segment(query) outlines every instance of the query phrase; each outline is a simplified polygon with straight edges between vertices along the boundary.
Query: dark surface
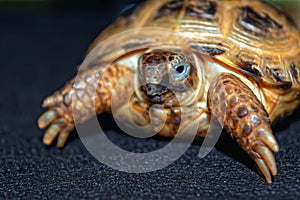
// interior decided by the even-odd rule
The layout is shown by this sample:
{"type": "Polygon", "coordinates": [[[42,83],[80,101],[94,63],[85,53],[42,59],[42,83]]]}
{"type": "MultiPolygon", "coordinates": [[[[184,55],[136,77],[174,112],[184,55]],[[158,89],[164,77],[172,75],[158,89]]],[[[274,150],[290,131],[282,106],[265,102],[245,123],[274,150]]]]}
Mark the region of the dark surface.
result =
{"type": "MultiPolygon", "coordinates": [[[[278,166],[278,175],[274,179],[273,184],[269,185],[256,172],[253,164],[229,137],[223,136],[215,149],[208,156],[203,159],[197,157],[199,146],[195,144],[178,160],[166,168],[155,172],[140,174],[132,174],[116,171],[100,163],[90,155],[74,133],[67,146],[61,150],[55,147],[47,148],[41,142],[43,131],[38,129],[36,125],[37,118],[44,110],[40,107],[42,99],[61,86],[75,74],[75,67],[80,64],[88,46],[96,36],[112,19],[106,17],[105,13],[97,11],[35,12],[5,11],[0,14],[1,31],[0,36],[0,56],[1,60],[0,83],[1,90],[0,107],[1,112],[0,119],[0,199],[7,198],[37,199],[44,198],[58,199],[65,198],[90,198],[113,199],[130,198],[172,199],[185,198],[189,199],[198,198],[236,198],[240,199],[269,198],[300,199],[300,154],[299,150],[300,122],[299,111],[275,127],[275,133],[281,147],[280,152],[276,154],[276,158],[278,166]]],[[[120,146],[133,151],[151,151],[153,148],[166,145],[168,141],[157,138],[145,140],[135,139],[115,131],[107,125],[110,138],[120,146]]]]}

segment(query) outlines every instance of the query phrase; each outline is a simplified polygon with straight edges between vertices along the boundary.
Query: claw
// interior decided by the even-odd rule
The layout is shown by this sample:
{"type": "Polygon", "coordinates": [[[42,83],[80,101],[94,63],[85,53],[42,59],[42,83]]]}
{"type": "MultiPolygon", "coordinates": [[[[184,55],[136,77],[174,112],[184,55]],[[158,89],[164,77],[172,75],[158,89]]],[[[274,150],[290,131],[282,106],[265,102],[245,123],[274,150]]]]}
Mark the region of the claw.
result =
{"type": "Polygon", "coordinates": [[[261,140],[265,143],[263,144],[266,144],[272,151],[277,152],[279,151],[279,146],[274,136],[271,132],[265,131],[263,130],[261,134],[260,135],[261,140]]]}
{"type": "Polygon", "coordinates": [[[46,108],[47,107],[54,106],[56,103],[56,101],[54,97],[52,96],[50,96],[46,98],[43,102],[42,107],[46,108]]]}
{"type": "Polygon", "coordinates": [[[41,130],[42,129],[46,127],[57,117],[57,113],[55,111],[51,110],[50,110],[46,112],[38,119],[38,126],[41,130]]]}
{"type": "Polygon", "coordinates": [[[60,125],[56,124],[52,124],[47,130],[45,133],[44,138],[43,136],[43,140],[44,144],[49,145],[50,145],[57,136],[59,133],[62,127],[60,125]]]}
{"type": "Polygon", "coordinates": [[[257,158],[254,159],[254,160],[260,171],[263,175],[265,178],[267,182],[267,183],[271,184],[272,182],[272,180],[270,172],[268,168],[263,159],[257,158]]]}
{"type": "Polygon", "coordinates": [[[269,148],[265,146],[257,146],[253,149],[262,157],[262,159],[270,171],[273,176],[275,176],[277,173],[277,169],[275,160],[273,154],[269,148]]]}
{"type": "Polygon", "coordinates": [[[72,126],[68,126],[64,128],[61,132],[58,137],[57,143],[57,147],[60,148],[64,147],[64,146],[66,142],[68,137],[73,129],[73,127],[72,126]]]}

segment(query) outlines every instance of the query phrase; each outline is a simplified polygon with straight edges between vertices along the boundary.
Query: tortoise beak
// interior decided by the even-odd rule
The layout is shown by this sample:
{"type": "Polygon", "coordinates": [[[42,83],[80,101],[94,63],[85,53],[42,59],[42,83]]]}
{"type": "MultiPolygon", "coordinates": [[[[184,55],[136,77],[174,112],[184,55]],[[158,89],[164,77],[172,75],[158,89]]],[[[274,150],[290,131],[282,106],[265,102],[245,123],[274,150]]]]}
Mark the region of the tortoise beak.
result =
{"type": "Polygon", "coordinates": [[[166,87],[160,84],[152,83],[148,83],[144,85],[143,84],[142,88],[144,92],[149,99],[152,103],[162,103],[166,100],[169,95],[169,94],[171,91],[166,87]]]}

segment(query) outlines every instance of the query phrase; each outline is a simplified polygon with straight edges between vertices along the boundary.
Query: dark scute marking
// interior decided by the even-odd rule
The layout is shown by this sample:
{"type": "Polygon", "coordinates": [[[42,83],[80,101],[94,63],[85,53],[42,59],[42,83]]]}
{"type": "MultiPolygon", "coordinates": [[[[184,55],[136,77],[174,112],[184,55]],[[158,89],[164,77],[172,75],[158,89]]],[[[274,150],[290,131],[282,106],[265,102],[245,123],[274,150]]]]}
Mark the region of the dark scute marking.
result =
{"type": "Polygon", "coordinates": [[[280,76],[280,72],[279,74],[280,69],[272,69],[268,67],[266,67],[268,73],[270,73],[276,81],[283,82],[284,81],[282,76],[280,76]]]}
{"type": "Polygon", "coordinates": [[[262,34],[269,34],[273,32],[277,32],[281,30],[282,29],[282,25],[281,25],[270,17],[268,14],[262,12],[258,12],[254,11],[251,7],[247,6],[242,8],[240,18],[239,16],[239,21],[242,26],[247,29],[254,32],[262,34]]]}
{"type": "Polygon", "coordinates": [[[299,82],[299,75],[295,65],[293,64],[291,64],[290,67],[292,74],[293,78],[295,78],[298,84],[299,82]]]}
{"type": "Polygon", "coordinates": [[[238,106],[237,113],[238,117],[242,118],[243,117],[247,115],[248,113],[247,107],[245,106],[240,106],[239,108],[238,106]]]}
{"type": "Polygon", "coordinates": [[[217,4],[215,2],[205,1],[193,1],[187,6],[185,14],[187,16],[203,18],[208,19],[213,19],[215,15],[216,11],[217,4]]]}
{"type": "Polygon", "coordinates": [[[292,87],[292,83],[290,82],[283,82],[282,85],[279,86],[280,89],[284,90],[288,90],[292,87]]]}
{"type": "Polygon", "coordinates": [[[224,53],[226,51],[217,48],[205,46],[193,45],[191,45],[191,48],[195,49],[196,51],[200,51],[206,53],[207,53],[211,56],[219,55],[224,53]]]}
{"type": "Polygon", "coordinates": [[[281,76],[279,72],[280,72],[280,69],[272,69],[268,67],[266,69],[269,74],[278,82],[280,83],[280,86],[278,88],[285,90],[287,90],[291,88],[292,87],[292,83],[288,81],[286,81],[285,82],[284,77],[281,76]]]}
{"type": "Polygon", "coordinates": [[[223,54],[225,51],[217,48],[207,47],[202,47],[203,51],[205,51],[205,52],[210,54],[211,56],[223,54]]]}
{"type": "Polygon", "coordinates": [[[257,66],[257,64],[253,62],[242,62],[241,67],[241,68],[245,70],[251,74],[256,75],[254,76],[262,77],[262,75],[260,71],[253,66],[257,66]]]}
{"type": "Polygon", "coordinates": [[[162,16],[171,15],[177,16],[178,15],[178,11],[182,9],[183,8],[184,0],[174,0],[172,1],[171,1],[162,6],[157,12],[155,16],[155,20],[156,19],[162,16]]]}

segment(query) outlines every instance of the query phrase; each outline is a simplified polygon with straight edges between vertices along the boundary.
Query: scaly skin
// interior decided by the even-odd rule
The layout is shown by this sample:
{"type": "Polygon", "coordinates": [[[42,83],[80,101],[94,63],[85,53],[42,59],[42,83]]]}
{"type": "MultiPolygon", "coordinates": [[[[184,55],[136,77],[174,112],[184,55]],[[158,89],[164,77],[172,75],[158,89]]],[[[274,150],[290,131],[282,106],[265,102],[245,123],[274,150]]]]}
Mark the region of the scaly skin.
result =
{"type": "MultiPolygon", "coordinates": [[[[128,17],[121,17],[111,26],[101,33],[92,45],[91,49],[112,36],[119,35],[98,50],[100,54],[93,67],[86,67],[79,76],[80,83],[70,82],[63,88],[46,99],[43,106],[49,109],[46,113],[41,116],[38,122],[40,129],[51,125],[46,132],[43,140],[45,144],[50,144],[58,137],[57,146],[62,147],[74,125],[74,119],[82,122],[91,117],[94,113],[99,114],[110,109],[112,88],[121,75],[129,68],[114,63],[110,68],[111,72],[101,78],[98,74],[102,73],[104,63],[110,63],[121,57],[126,57],[131,50],[151,48],[162,45],[158,38],[162,38],[163,46],[181,46],[176,34],[163,34],[162,30],[156,28],[164,28],[187,36],[188,47],[196,54],[209,56],[213,63],[218,63],[222,69],[217,71],[216,65],[210,63],[204,70],[201,64],[195,67],[204,73],[202,77],[191,75],[189,83],[198,91],[196,98],[189,98],[191,94],[179,95],[187,104],[180,113],[178,108],[172,101],[169,106],[152,109],[153,115],[158,128],[166,120],[166,127],[159,133],[166,136],[174,136],[177,129],[182,128],[189,132],[190,122],[199,122],[198,134],[205,133],[209,125],[210,114],[207,105],[227,131],[233,136],[255,161],[268,182],[271,183],[271,176],[277,173],[275,161],[272,152],[278,151],[278,146],[270,128],[270,123],[292,111],[299,105],[300,75],[300,32],[287,17],[261,1],[252,1],[210,0],[206,1],[190,0],[178,1],[164,0],[158,1],[148,0],[128,17]],[[144,32],[139,29],[137,37],[129,34],[118,34],[129,29],[151,27],[144,32]],[[180,128],[177,119],[179,114],[188,116],[180,128]],[[89,91],[98,89],[94,97],[89,91]],[[221,74],[225,71],[235,75],[221,74]],[[241,92],[230,93],[230,90],[236,90],[241,92]],[[235,77],[238,73],[242,81],[235,77]],[[219,101],[214,101],[215,97],[219,97],[219,101]],[[214,76],[218,77],[212,82],[214,76]]],[[[145,125],[150,121],[148,109],[151,105],[140,94],[133,98],[129,106],[134,116],[135,122],[145,125]]],[[[149,85],[148,90],[155,88],[149,85]]],[[[122,91],[127,92],[126,86],[122,91]]],[[[122,110],[118,113],[122,115],[122,110]]]]}
{"type": "MultiPolygon", "coordinates": [[[[237,141],[256,163],[268,183],[272,182],[271,175],[277,175],[277,170],[275,160],[272,151],[277,152],[279,148],[270,128],[270,121],[267,113],[263,105],[257,98],[250,88],[234,75],[224,72],[217,75],[210,85],[207,97],[208,111],[197,105],[204,100],[196,93],[193,101],[188,104],[181,106],[177,105],[175,96],[171,95],[167,95],[161,96],[162,100],[161,106],[151,108],[155,103],[150,101],[147,96],[134,95],[129,102],[122,102],[122,100],[129,91],[129,87],[133,86],[133,79],[134,73],[126,80],[118,85],[118,104],[126,109],[128,107],[132,112],[133,121],[141,125],[146,125],[151,122],[149,115],[151,111],[154,129],[164,136],[175,136],[178,131],[184,129],[184,133],[189,134],[192,122],[199,124],[198,134],[203,136],[203,130],[207,130],[208,121],[206,121],[210,114],[214,115],[224,127],[237,141]],[[139,99],[138,96],[143,98],[139,99]]],[[[116,84],[121,78],[131,68],[118,64],[112,64],[103,71],[103,68],[93,68],[82,72],[75,78],[69,82],[60,90],[56,92],[51,96],[45,99],[43,106],[49,109],[38,119],[38,124],[40,128],[44,128],[50,125],[44,136],[43,141],[46,145],[50,145],[57,136],[57,147],[63,147],[70,133],[74,128],[74,121],[83,122],[96,114],[111,110],[111,106],[112,94],[115,89],[116,84]]],[[[190,75],[176,84],[185,83],[187,79],[191,85],[197,85],[199,80],[194,74],[195,67],[191,66],[190,75]]],[[[164,80],[162,77],[158,78],[157,73],[147,74],[147,79],[151,84],[153,80],[160,82],[164,80]]],[[[168,52],[155,50],[155,57],[165,56],[168,52]]],[[[170,60],[166,59],[157,64],[165,64],[162,66],[170,67],[170,60]]],[[[166,75],[170,77],[173,72],[170,68],[166,75]]],[[[150,89],[156,94],[159,87],[150,89]]],[[[148,57],[144,57],[147,66],[148,57]]],[[[139,73],[143,74],[148,70],[143,70],[139,73]]],[[[122,109],[120,109],[118,114],[122,115],[122,109]]],[[[137,89],[135,92],[145,93],[137,89]]],[[[185,88],[186,93],[189,87],[185,88]]],[[[158,63],[152,63],[153,66],[158,63]]],[[[170,84],[174,83],[172,80],[170,84]]]]}
{"type": "Polygon", "coordinates": [[[80,122],[84,122],[95,114],[99,114],[105,111],[110,111],[111,98],[114,86],[117,82],[129,69],[123,65],[111,64],[103,73],[103,68],[96,68],[82,72],[78,75],[77,79],[73,79],[67,83],[64,87],[45,99],[43,105],[44,108],[48,108],[48,111],[46,112],[39,118],[38,123],[39,128],[44,128],[50,125],[43,138],[43,142],[47,145],[50,145],[57,136],[58,138],[57,143],[57,147],[63,147],[70,133],[74,128],[74,120],[80,122]]]}
{"type": "Polygon", "coordinates": [[[250,156],[256,163],[268,183],[272,183],[271,175],[276,175],[277,173],[276,163],[272,152],[278,152],[279,147],[272,133],[269,117],[262,104],[256,97],[249,87],[246,85],[238,78],[232,74],[222,73],[215,79],[208,92],[208,106],[211,112],[231,135],[250,156]]]}

